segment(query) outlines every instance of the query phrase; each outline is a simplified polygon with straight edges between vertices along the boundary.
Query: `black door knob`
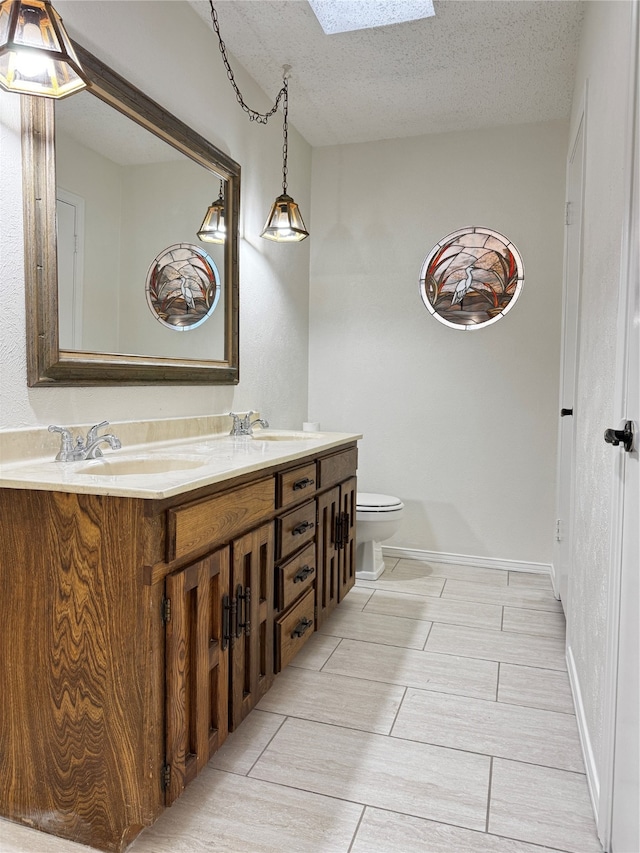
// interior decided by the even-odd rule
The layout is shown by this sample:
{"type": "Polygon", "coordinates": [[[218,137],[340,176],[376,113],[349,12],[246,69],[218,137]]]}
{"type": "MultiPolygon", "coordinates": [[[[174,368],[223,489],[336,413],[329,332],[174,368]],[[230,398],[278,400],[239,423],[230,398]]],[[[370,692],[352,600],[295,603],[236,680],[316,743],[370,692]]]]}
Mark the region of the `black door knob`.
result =
{"type": "Polygon", "coordinates": [[[633,450],[633,440],[634,436],[633,429],[633,425],[632,421],[626,421],[623,430],[606,429],[604,433],[604,441],[613,445],[613,446],[617,446],[621,443],[623,444],[625,451],[630,452],[633,450]]]}
{"type": "Polygon", "coordinates": [[[568,416],[572,416],[573,414],[573,408],[561,408],[560,412],[560,416],[563,417],[568,416]]]}

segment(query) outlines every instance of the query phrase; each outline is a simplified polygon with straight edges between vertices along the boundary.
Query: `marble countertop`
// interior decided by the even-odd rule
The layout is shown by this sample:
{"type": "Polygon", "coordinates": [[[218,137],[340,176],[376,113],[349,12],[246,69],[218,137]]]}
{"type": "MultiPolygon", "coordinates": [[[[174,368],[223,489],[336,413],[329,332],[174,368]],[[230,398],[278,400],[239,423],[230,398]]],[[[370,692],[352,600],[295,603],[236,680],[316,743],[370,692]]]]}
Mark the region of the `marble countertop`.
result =
{"type": "MultiPolygon", "coordinates": [[[[156,437],[171,434],[172,439],[135,442],[135,438],[148,438],[149,430],[145,434],[130,432],[134,442],[130,441],[118,450],[111,450],[105,444],[104,455],[96,460],[68,462],[54,462],[55,453],[23,456],[14,449],[20,444],[7,433],[0,435],[0,442],[5,441],[0,462],[0,487],[157,499],[167,498],[249,473],[325,451],[362,438],[359,434],[331,432],[308,433],[297,431],[256,429],[253,436],[234,437],[219,432],[219,424],[215,424],[212,432],[196,435],[187,427],[179,438],[174,435],[182,431],[173,425],[170,433],[155,429],[156,437]]],[[[126,426],[112,424],[106,431],[118,434],[127,433],[126,426]]]]}

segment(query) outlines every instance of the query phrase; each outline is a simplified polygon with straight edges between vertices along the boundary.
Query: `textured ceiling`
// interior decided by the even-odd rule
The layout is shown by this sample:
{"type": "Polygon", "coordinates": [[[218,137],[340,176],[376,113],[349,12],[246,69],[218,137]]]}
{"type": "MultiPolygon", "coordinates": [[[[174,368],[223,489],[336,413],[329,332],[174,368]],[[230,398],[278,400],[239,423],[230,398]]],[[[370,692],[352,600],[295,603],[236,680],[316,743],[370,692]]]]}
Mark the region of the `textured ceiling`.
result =
{"type": "MultiPolygon", "coordinates": [[[[567,118],[569,114],[583,10],[581,0],[435,0],[435,18],[326,36],[306,0],[214,0],[226,48],[260,84],[272,101],[281,85],[283,64],[292,65],[290,88],[290,121],[312,146],[320,146],[567,118]]],[[[207,0],[190,0],[190,4],[207,24],[216,43],[207,0]]]]}

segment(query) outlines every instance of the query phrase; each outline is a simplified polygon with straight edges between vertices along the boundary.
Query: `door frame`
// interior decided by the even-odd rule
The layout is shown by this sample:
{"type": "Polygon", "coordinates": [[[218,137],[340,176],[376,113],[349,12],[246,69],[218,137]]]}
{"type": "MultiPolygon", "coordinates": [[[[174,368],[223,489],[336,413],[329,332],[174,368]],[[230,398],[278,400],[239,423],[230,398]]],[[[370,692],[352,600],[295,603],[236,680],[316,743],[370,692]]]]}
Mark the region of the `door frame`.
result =
{"type": "MultiPolygon", "coordinates": [[[[620,470],[625,461],[625,454],[621,453],[615,457],[612,466],[610,566],[609,576],[604,689],[602,764],[597,813],[598,834],[606,852],[611,850],[614,784],[614,775],[620,616],[620,601],[622,582],[624,483],[620,470]]],[[[624,170],[626,191],[621,249],[621,258],[614,399],[612,421],[614,427],[626,417],[628,334],[633,286],[632,273],[636,260],[632,254],[638,251],[634,229],[640,218],[640,201],[638,189],[638,173],[640,169],[640,140],[638,98],[640,94],[638,62],[639,34],[639,0],[632,0],[631,15],[631,49],[632,65],[629,86],[628,125],[626,129],[624,170]]]]}
{"type": "MultiPolygon", "coordinates": [[[[580,346],[580,325],[579,320],[583,254],[584,214],[584,204],[586,172],[588,96],[588,79],[584,86],[581,104],[575,124],[570,135],[569,155],[567,159],[567,172],[565,196],[565,210],[569,211],[570,180],[569,175],[570,165],[574,156],[580,133],[582,130],[582,155],[579,204],[580,230],[578,237],[579,255],[577,278],[573,286],[576,288],[575,306],[576,320],[573,388],[571,390],[572,400],[566,400],[567,390],[565,386],[565,360],[567,356],[567,328],[570,297],[568,277],[569,263],[569,248],[565,233],[562,306],[562,327],[560,369],[560,384],[558,400],[558,418],[556,477],[556,543],[561,534],[566,541],[566,549],[571,557],[573,553],[573,520],[575,465],[575,421],[572,415],[571,420],[573,438],[569,450],[570,454],[569,481],[565,486],[569,491],[568,510],[564,519],[560,518],[560,486],[563,468],[562,461],[562,433],[563,425],[559,411],[568,402],[575,407],[575,391],[577,387],[580,346]],[[564,532],[559,529],[561,524],[564,524],[564,532]]],[[[556,572],[555,558],[552,562],[551,580],[555,596],[560,600],[560,575],[556,572]]],[[[568,612],[568,601],[564,601],[563,606],[566,615],[568,612]]],[[[557,545],[553,552],[557,554],[557,545]]],[[[570,223],[566,222],[565,230],[570,223]]]]}

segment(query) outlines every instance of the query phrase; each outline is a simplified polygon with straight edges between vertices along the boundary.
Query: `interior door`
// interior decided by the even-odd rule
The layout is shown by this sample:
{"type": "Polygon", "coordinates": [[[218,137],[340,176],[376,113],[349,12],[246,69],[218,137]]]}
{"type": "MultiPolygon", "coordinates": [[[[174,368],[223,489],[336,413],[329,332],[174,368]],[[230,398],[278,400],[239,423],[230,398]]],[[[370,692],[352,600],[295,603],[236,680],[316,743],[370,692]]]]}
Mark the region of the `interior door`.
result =
{"type": "MultiPolygon", "coordinates": [[[[617,672],[615,699],[615,727],[611,839],[611,850],[615,853],[635,853],[640,850],[640,608],[640,546],[639,539],[640,517],[640,462],[639,455],[640,437],[638,433],[640,422],[640,249],[638,237],[640,226],[640,113],[637,100],[639,88],[637,67],[633,101],[635,106],[630,215],[627,236],[628,263],[626,315],[621,334],[626,343],[621,367],[624,373],[620,411],[625,422],[631,424],[635,434],[632,450],[624,453],[622,443],[611,449],[618,454],[617,464],[622,483],[622,520],[617,672]]],[[[634,11],[634,36],[636,63],[638,40],[638,3],[634,11]]]]}
{"type": "Polygon", "coordinates": [[[640,462],[638,454],[640,414],[640,349],[638,344],[640,316],[638,301],[639,280],[636,261],[636,276],[632,287],[634,304],[630,325],[627,413],[635,427],[635,448],[620,459],[620,472],[623,479],[623,509],[618,661],[616,700],[612,827],[612,853],[635,853],[640,850],[640,739],[640,586],[639,581],[640,553],[639,538],[640,516],[640,462]]]}
{"type": "Polygon", "coordinates": [[[556,596],[560,597],[565,613],[569,610],[568,604],[572,551],[572,532],[571,528],[574,482],[574,447],[575,441],[574,418],[580,414],[573,411],[577,376],[578,352],[578,323],[582,258],[582,209],[584,154],[585,114],[583,110],[569,159],[567,178],[565,278],[563,296],[563,324],[561,382],[559,413],[556,534],[553,559],[556,596]]]}
{"type": "Polygon", "coordinates": [[[58,313],[60,349],[82,349],[82,307],[84,262],[83,257],[84,235],[84,199],[61,188],[57,188],[56,215],[59,308],[58,313]]]}

